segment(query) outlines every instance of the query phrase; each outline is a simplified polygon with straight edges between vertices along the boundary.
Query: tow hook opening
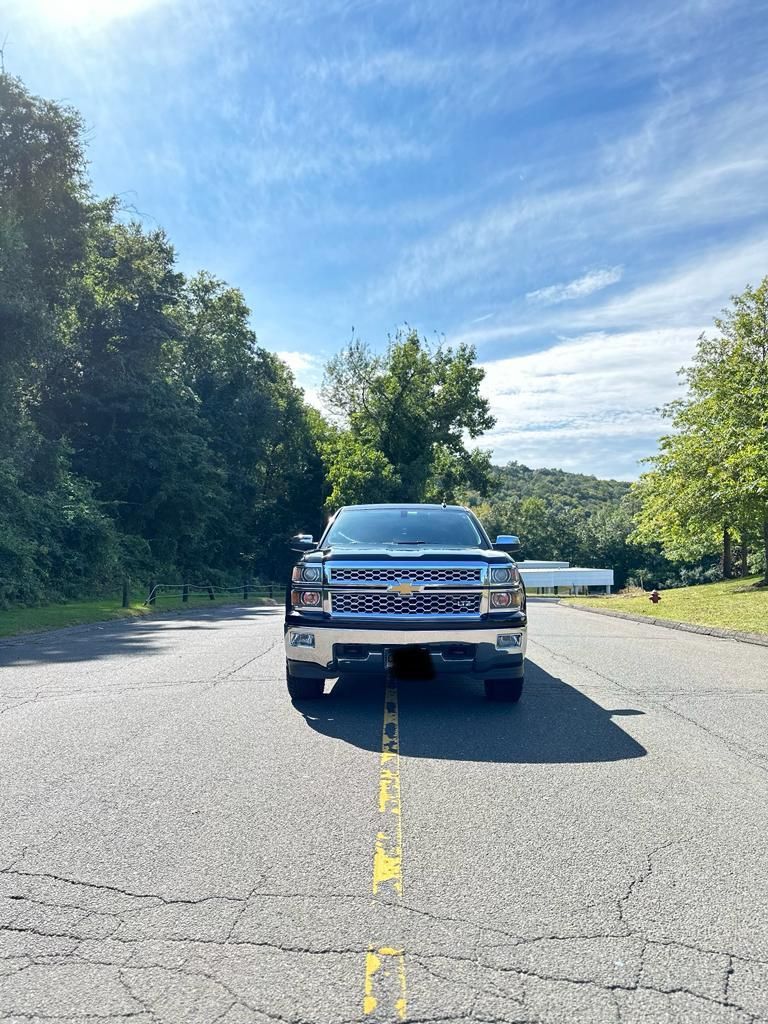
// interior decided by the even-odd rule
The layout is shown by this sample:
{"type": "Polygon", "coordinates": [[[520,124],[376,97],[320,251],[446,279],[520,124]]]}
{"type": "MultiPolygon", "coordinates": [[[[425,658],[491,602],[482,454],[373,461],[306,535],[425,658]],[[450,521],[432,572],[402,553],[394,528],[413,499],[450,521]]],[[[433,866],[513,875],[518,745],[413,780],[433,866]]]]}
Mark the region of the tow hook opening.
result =
{"type": "Polygon", "coordinates": [[[451,661],[472,661],[474,657],[474,650],[473,646],[469,644],[456,643],[444,645],[441,649],[441,653],[444,660],[451,661]]]}
{"type": "Polygon", "coordinates": [[[336,648],[336,655],[339,660],[350,661],[361,661],[366,660],[369,656],[370,652],[368,646],[357,644],[339,644],[336,648]]]}

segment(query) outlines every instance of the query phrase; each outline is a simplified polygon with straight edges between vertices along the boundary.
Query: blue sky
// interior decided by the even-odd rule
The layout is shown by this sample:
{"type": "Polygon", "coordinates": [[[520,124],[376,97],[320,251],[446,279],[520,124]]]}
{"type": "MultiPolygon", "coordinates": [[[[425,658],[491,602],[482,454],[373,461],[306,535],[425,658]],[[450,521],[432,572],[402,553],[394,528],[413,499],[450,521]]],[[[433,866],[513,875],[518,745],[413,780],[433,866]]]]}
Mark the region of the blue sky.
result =
{"type": "Polygon", "coordinates": [[[487,372],[486,389],[499,423],[484,440],[495,458],[632,479],[663,428],[654,409],[679,393],[675,370],[690,358],[697,337],[732,294],[768,274],[768,2],[597,3],[448,0],[218,0],[0,0],[0,39],[7,33],[5,64],[35,92],[76,104],[89,126],[91,174],[99,194],[118,193],[148,225],[161,224],[175,243],[183,270],[208,269],[244,290],[261,344],[285,355],[311,400],[316,400],[324,360],[356,333],[378,348],[403,321],[447,342],[472,341],[487,372]]]}

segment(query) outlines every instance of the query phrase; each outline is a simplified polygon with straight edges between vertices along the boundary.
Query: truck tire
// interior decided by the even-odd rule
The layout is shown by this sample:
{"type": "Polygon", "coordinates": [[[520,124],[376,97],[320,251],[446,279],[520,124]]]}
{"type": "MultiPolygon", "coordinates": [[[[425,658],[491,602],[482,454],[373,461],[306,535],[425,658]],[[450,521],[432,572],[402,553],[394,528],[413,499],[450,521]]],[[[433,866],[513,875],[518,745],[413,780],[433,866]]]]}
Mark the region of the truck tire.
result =
{"type": "Polygon", "coordinates": [[[322,698],[324,691],[324,678],[304,678],[295,676],[286,670],[287,688],[292,701],[314,700],[322,698]]]}
{"type": "Polygon", "coordinates": [[[485,693],[487,699],[493,701],[514,703],[519,701],[523,691],[524,679],[490,679],[484,681],[485,693]]]}

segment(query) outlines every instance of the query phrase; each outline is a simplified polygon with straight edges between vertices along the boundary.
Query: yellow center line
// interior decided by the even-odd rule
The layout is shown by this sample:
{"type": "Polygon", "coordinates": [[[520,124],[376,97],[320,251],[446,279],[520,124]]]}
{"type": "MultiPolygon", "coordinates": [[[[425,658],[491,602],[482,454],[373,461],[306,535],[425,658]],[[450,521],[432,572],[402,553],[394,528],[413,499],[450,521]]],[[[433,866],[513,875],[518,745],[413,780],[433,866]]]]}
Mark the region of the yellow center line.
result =
{"type": "MultiPolygon", "coordinates": [[[[401,794],[399,748],[398,695],[397,686],[387,684],[385,691],[379,778],[379,793],[378,802],[380,821],[374,848],[372,880],[373,896],[391,894],[399,901],[403,894],[403,864],[401,794]]],[[[376,1020],[404,1020],[406,1015],[406,984],[404,950],[390,946],[372,944],[366,954],[363,1011],[366,1016],[376,1014],[376,1020]]]]}

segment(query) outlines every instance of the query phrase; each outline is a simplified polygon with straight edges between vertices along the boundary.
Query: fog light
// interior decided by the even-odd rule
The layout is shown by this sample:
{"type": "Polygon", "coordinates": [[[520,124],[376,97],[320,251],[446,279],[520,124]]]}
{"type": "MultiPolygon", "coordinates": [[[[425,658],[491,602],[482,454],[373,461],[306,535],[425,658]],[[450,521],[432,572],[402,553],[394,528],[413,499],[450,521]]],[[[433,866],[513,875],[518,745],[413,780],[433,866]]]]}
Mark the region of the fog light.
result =
{"type": "Polygon", "coordinates": [[[289,632],[289,645],[292,647],[315,648],[315,637],[313,633],[307,632],[289,632]]]}
{"type": "Polygon", "coordinates": [[[506,634],[497,634],[496,649],[503,650],[518,649],[522,647],[522,633],[508,633],[506,634]]]}

